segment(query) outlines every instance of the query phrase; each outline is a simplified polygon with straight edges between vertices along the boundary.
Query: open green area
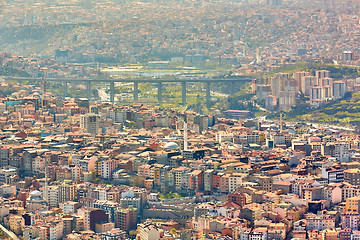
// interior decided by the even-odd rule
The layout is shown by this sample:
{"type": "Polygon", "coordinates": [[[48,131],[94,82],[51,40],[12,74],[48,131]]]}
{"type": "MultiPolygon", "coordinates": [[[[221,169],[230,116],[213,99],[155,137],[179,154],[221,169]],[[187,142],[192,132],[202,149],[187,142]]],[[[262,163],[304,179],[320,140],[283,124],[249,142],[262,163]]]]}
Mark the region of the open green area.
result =
{"type": "Polygon", "coordinates": [[[315,122],[324,123],[330,123],[342,125],[352,124],[353,125],[360,125],[360,93],[355,93],[353,94],[347,93],[343,99],[336,101],[332,101],[316,109],[311,109],[306,113],[300,111],[298,112],[302,114],[296,114],[296,107],[291,111],[285,115],[285,119],[297,121],[315,122]]]}
{"type": "MultiPolygon", "coordinates": [[[[303,95],[299,95],[296,102],[296,105],[292,107],[290,111],[284,112],[284,120],[325,123],[344,125],[352,124],[353,125],[360,125],[360,93],[346,93],[343,99],[328,102],[318,108],[311,107],[309,103],[309,98],[303,95]]],[[[310,74],[314,76],[316,70],[329,70],[331,73],[331,77],[335,79],[354,79],[360,77],[360,68],[358,67],[319,63],[297,63],[295,64],[286,64],[276,69],[272,72],[266,75],[266,77],[270,77],[279,72],[283,72],[291,74],[297,71],[305,71],[310,72],[310,74]]],[[[280,117],[278,112],[274,112],[267,114],[269,119],[280,117]]]]}
{"type": "Polygon", "coordinates": [[[177,193],[173,193],[171,190],[170,192],[162,194],[163,193],[159,193],[160,200],[161,199],[169,199],[180,198],[184,196],[187,196],[185,195],[181,195],[177,193]]]}
{"type": "Polygon", "coordinates": [[[19,70],[15,68],[7,67],[0,67],[0,76],[5,76],[22,77],[29,77],[30,75],[24,71],[19,70]]]}

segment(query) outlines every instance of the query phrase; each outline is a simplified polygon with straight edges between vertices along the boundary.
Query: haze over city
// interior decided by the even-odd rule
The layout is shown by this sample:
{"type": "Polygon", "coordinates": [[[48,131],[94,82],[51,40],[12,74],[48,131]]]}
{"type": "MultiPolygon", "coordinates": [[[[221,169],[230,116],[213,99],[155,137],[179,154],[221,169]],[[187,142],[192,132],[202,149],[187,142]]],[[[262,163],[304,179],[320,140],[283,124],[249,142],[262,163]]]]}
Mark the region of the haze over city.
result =
{"type": "Polygon", "coordinates": [[[360,2],[356,0],[146,0],[139,1],[123,0],[0,0],[0,239],[31,240],[179,240],[213,239],[220,240],[360,240],[360,122],[360,2]]]}

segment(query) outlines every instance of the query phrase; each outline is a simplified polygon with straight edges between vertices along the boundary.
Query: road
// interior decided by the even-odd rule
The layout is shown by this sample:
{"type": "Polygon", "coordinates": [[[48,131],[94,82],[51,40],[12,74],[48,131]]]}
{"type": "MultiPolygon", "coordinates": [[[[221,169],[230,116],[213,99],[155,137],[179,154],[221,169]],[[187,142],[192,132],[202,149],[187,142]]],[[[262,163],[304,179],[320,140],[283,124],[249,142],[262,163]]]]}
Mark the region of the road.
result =
{"type": "Polygon", "coordinates": [[[99,88],[98,91],[98,95],[100,99],[101,102],[111,101],[110,100],[109,94],[106,93],[106,88],[99,88]]]}
{"type": "MultiPolygon", "coordinates": [[[[305,123],[309,126],[311,125],[312,126],[315,128],[329,128],[338,130],[349,131],[356,131],[356,129],[355,128],[347,127],[332,125],[328,125],[316,123],[307,122],[309,123],[305,123]]],[[[259,117],[261,118],[261,119],[265,121],[266,120],[266,116],[259,117]]]]}
{"type": "Polygon", "coordinates": [[[6,235],[10,237],[10,239],[15,240],[21,240],[15,235],[16,234],[6,228],[2,225],[0,223],[0,230],[4,232],[6,235]]]}
{"type": "Polygon", "coordinates": [[[338,130],[349,131],[355,131],[356,129],[348,127],[345,127],[333,125],[326,125],[315,123],[308,123],[306,124],[311,125],[316,128],[329,128],[338,130]]]}

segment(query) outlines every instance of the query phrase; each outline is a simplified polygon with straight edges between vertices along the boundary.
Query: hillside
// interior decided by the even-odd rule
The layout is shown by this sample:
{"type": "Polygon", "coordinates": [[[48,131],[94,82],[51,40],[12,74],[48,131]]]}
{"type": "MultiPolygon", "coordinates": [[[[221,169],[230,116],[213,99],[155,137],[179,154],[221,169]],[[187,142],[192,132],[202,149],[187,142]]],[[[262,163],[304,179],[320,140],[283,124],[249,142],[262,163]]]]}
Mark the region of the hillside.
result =
{"type": "Polygon", "coordinates": [[[24,71],[9,67],[0,67],[0,78],[1,76],[5,76],[22,77],[29,77],[30,75],[24,71]]]}
{"type": "Polygon", "coordinates": [[[316,109],[308,109],[308,111],[303,111],[297,107],[293,108],[293,110],[286,114],[285,119],[289,120],[300,121],[327,123],[337,124],[344,125],[348,124],[359,125],[360,123],[360,93],[355,93],[353,94],[347,94],[343,99],[336,101],[332,101],[316,109]]]}

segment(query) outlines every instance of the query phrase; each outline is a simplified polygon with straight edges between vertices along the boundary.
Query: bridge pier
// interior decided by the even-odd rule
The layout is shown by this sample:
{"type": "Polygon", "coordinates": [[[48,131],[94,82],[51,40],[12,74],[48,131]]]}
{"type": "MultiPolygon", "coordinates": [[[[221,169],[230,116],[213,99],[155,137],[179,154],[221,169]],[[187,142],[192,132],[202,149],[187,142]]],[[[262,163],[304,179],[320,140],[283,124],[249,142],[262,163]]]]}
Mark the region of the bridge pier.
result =
{"type": "Polygon", "coordinates": [[[87,89],[86,87],[87,94],[87,98],[90,99],[91,97],[91,82],[89,81],[86,82],[86,85],[87,89]]]}
{"type": "Polygon", "coordinates": [[[181,82],[182,90],[182,105],[184,105],[185,107],[186,103],[186,82],[181,82]]]}
{"type": "Polygon", "coordinates": [[[207,107],[209,107],[211,102],[211,94],[210,90],[211,88],[211,84],[210,82],[206,82],[206,103],[207,107]]]}
{"type": "Polygon", "coordinates": [[[204,83],[206,88],[206,100],[207,104],[211,103],[211,82],[221,82],[228,85],[232,89],[229,89],[229,93],[233,94],[237,93],[240,87],[237,82],[244,82],[242,81],[250,82],[252,79],[247,76],[238,76],[237,78],[233,78],[229,79],[225,78],[213,79],[206,78],[188,79],[163,79],[160,84],[158,79],[140,79],[136,80],[132,79],[120,79],[116,80],[112,79],[105,79],[101,78],[97,79],[92,79],[89,84],[89,79],[67,78],[60,79],[56,78],[32,78],[4,77],[5,80],[22,82],[26,81],[38,87],[44,79],[48,83],[52,82],[56,82],[60,84],[62,88],[62,93],[59,93],[65,96],[69,96],[69,86],[71,86],[71,83],[80,84],[86,84],[88,97],[91,97],[91,84],[95,82],[98,83],[110,83],[110,99],[113,103],[115,99],[115,89],[114,82],[134,83],[134,98],[135,102],[139,100],[139,91],[138,86],[139,82],[142,83],[158,83],[158,98],[159,102],[163,100],[162,95],[163,90],[162,88],[162,84],[167,83],[181,83],[182,89],[182,105],[186,105],[186,85],[188,82],[195,83],[204,83]]]}
{"type": "Polygon", "coordinates": [[[231,81],[230,84],[231,89],[230,90],[230,94],[233,95],[236,93],[235,85],[235,81],[231,81]]]}
{"type": "Polygon", "coordinates": [[[115,91],[114,81],[111,81],[110,84],[110,102],[113,103],[114,103],[115,91]]]}
{"type": "Polygon", "coordinates": [[[162,87],[162,83],[160,81],[158,84],[158,102],[161,103],[162,103],[162,91],[163,91],[162,87]]]}
{"type": "Polygon", "coordinates": [[[138,86],[138,82],[134,82],[134,101],[137,102],[138,102],[138,92],[139,94],[138,86]]]}
{"type": "Polygon", "coordinates": [[[63,96],[67,96],[68,92],[68,82],[65,81],[63,84],[63,96]]]}

